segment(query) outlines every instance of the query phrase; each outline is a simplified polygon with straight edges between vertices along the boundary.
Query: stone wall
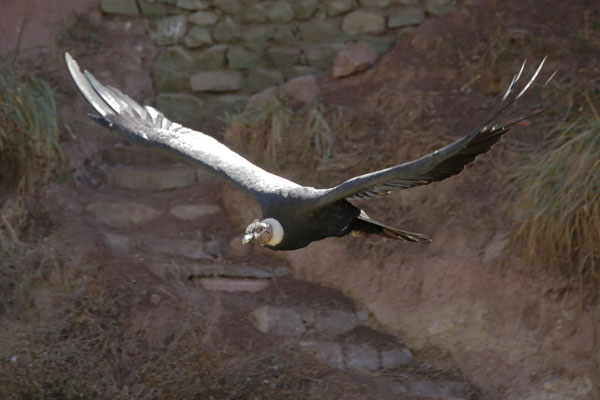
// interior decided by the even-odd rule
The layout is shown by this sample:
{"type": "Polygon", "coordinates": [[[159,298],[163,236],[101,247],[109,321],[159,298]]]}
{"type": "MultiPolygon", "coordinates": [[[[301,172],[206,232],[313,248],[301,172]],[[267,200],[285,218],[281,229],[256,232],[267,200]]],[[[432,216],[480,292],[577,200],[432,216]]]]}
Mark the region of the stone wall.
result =
{"type": "Polygon", "coordinates": [[[152,72],[157,95],[156,106],[175,120],[185,121],[204,116],[218,116],[224,112],[243,108],[250,95],[298,76],[328,72],[337,54],[347,42],[361,41],[371,44],[378,54],[383,53],[427,18],[443,15],[455,7],[456,0],[197,0],[102,0],[101,5],[104,13],[149,17],[148,32],[154,43],[162,48],[155,61],[152,72]]]}

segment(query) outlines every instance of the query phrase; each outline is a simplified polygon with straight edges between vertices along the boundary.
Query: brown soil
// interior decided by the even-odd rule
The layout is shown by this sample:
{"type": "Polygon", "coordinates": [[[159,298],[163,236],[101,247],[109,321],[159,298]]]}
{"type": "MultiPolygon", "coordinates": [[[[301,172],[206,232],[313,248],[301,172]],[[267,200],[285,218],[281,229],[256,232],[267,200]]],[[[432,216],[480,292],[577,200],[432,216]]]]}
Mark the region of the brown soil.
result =
{"type": "MultiPolygon", "coordinates": [[[[134,398],[152,383],[160,382],[161,372],[180,362],[177,378],[164,379],[183,389],[161,388],[179,398],[198,393],[186,379],[194,379],[194,365],[214,365],[210,383],[194,381],[199,387],[231,383],[231,390],[255,391],[267,398],[376,398],[383,386],[361,371],[338,372],[295,353],[288,342],[281,343],[253,329],[247,314],[262,304],[328,309],[363,310],[369,314],[370,326],[393,336],[365,328],[340,339],[369,341],[374,344],[404,342],[416,353],[418,361],[408,369],[390,372],[394,379],[459,380],[469,382],[473,399],[592,399],[600,397],[598,345],[599,304],[596,296],[575,290],[571,283],[540,275],[537,266],[524,265],[517,249],[506,249],[490,262],[483,259],[509,233],[507,207],[512,195],[502,170],[528,151],[539,148],[546,124],[562,118],[564,109],[578,110],[582,91],[600,90],[600,7],[593,1],[466,1],[450,16],[427,22],[365,73],[341,80],[322,79],[323,102],[343,106],[351,123],[336,141],[334,159],[362,147],[370,149],[368,163],[346,161],[343,168],[313,172],[300,169],[277,171],[304,184],[326,187],[346,178],[418,156],[464,134],[484,113],[525,57],[533,63],[548,54],[547,72],[561,68],[555,83],[544,95],[558,110],[515,132],[461,175],[445,182],[397,194],[379,202],[363,203],[368,213],[375,218],[433,236],[434,243],[424,246],[351,238],[325,240],[293,253],[274,254],[256,249],[246,253],[234,253],[215,261],[224,263],[243,262],[273,268],[289,264],[295,277],[280,278],[258,294],[211,293],[185,279],[166,281],[149,272],[148,265],[165,261],[142,250],[132,254],[117,254],[105,246],[102,227],[85,215],[84,206],[100,199],[140,200],[162,210],[180,201],[218,204],[224,211],[200,222],[177,222],[166,217],[126,234],[145,238],[151,236],[208,240],[217,238],[236,239],[255,214],[244,196],[215,181],[204,187],[156,193],[131,192],[106,185],[106,170],[110,165],[102,153],[122,140],[84,118],[89,109],[70,81],[60,59],[65,49],[102,81],[114,85],[138,101],[150,103],[153,95],[149,69],[155,50],[145,34],[143,21],[104,17],[92,10],[79,22],[43,14],[32,2],[32,21],[56,21],[51,29],[23,35],[22,47],[36,69],[53,82],[61,97],[61,116],[75,136],[62,144],[73,173],[73,181],[44,188],[41,199],[54,224],[47,240],[61,259],[61,271],[52,273],[34,290],[34,311],[26,318],[32,337],[58,321],[83,338],[89,338],[90,320],[113,323],[94,328],[104,332],[102,347],[84,348],[101,356],[83,360],[111,371],[113,385],[134,398]],[[257,368],[255,379],[276,378],[271,366],[301,370],[276,382],[298,397],[280,397],[244,384],[241,368],[257,368]],[[56,53],[33,51],[43,39],[62,33],[56,53]],[[81,294],[93,304],[64,305],[81,294]],[[318,384],[305,384],[295,393],[291,388],[302,380],[318,384]]],[[[19,23],[20,9],[8,5],[15,26],[4,25],[10,34],[19,23]]],[[[144,164],[171,164],[173,160],[150,155],[144,164]]],[[[92,381],[104,382],[106,374],[85,376],[92,381]]],[[[58,367],[54,364],[34,364],[42,370],[58,367]]],[[[177,258],[172,261],[184,268],[186,262],[177,258]]]]}

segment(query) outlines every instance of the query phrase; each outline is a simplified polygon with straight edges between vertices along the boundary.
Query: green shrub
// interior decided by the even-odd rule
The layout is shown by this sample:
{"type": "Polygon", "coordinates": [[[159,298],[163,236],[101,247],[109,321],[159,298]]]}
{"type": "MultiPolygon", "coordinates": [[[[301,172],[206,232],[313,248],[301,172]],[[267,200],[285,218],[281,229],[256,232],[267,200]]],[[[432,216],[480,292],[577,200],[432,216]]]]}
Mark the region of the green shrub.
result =
{"type": "Polygon", "coordinates": [[[15,64],[0,59],[0,183],[4,186],[13,187],[24,179],[28,188],[33,188],[38,182],[48,180],[62,158],[58,141],[57,116],[54,92],[48,83],[34,74],[21,73],[15,64]]]}

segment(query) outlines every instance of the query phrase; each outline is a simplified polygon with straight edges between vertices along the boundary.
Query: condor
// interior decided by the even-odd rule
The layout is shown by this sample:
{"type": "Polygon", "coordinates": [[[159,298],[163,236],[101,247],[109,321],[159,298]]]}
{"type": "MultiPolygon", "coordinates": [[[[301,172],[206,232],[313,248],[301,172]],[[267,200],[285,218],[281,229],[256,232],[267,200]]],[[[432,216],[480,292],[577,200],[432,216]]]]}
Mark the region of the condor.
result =
{"type": "MultiPolygon", "coordinates": [[[[212,170],[254,197],[262,209],[262,219],[256,219],[246,228],[243,243],[256,243],[274,250],[292,250],[302,248],[313,242],[329,237],[380,235],[387,238],[415,242],[425,242],[430,240],[427,235],[401,230],[373,220],[362,210],[348,201],[382,197],[397,189],[404,189],[445,179],[459,173],[480,154],[488,151],[511,127],[536,113],[532,111],[524,117],[509,116],[507,111],[518,102],[532,85],[542,69],[544,58],[528,81],[520,89],[516,89],[524,69],[524,63],[497,104],[485,119],[468,135],[446,146],[416,160],[352,178],[332,188],[320,189],[300,185],[261,169],[208,135],[172,122],[153,107],[140,105],[117,89],[100,84],[89,71],[82,72],[74,59],[67,53],[65,59],[72,78],[85,98],[100,115],[90,117],[95,121],[119,133],[130,141],[170,152],[189,162],[212,170]]],[[[545,87],[553,75],[541,87],[545,87]]]]}

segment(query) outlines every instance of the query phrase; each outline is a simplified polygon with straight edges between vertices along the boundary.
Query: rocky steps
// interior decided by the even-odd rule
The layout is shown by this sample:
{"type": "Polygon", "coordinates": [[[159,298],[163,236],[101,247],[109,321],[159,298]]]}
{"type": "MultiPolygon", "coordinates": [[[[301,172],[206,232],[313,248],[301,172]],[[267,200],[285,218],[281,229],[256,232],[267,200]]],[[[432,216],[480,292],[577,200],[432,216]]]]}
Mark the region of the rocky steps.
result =
{"type": "MultiPolygon", "coordinates": [[[[273,254],[241,245],[241,236],[228,237],[227,217],[219,205],[221,180],[202,169],[198,170],[164,156],[128,146],[120,146],[104,150],[97,165],[98,183],[91,200],[83,206],[83,214],[101,233],[103,244],[118,261],[143,265],[149,278],[155,280],[160,287],[186,284],[198,292],[217,293],[227,297],[229,306],[221,312],[246,315],[238,323],[238,330],[254,330],[253,334],[264,335],[268,340],[279,341],[311,355],[341,372],[355,374],[362,387],[368,387],[369,396],[400,395],[408,399],[467,399],[472,387],[457,379],[427,380],[417,370],[428,367],[413,357],[412,352],[393,337],[378,332],[369,326],[369,315],[355,307],[352,301],[338,292],[295,279],[287,265],[273,254]],[[299,296],[292,292],[305,293],[299,296]]],[[[158,308],[163,300],[163,296],[154,292],[149,301],[158,308]]]]}

